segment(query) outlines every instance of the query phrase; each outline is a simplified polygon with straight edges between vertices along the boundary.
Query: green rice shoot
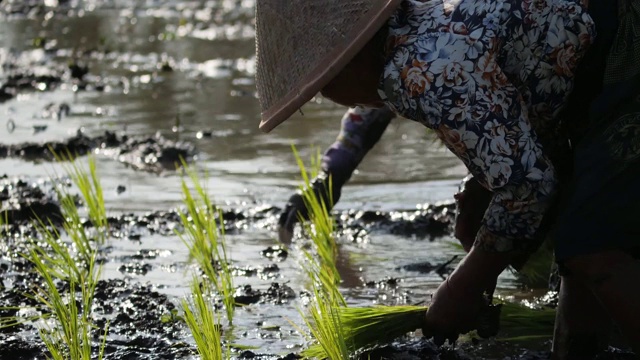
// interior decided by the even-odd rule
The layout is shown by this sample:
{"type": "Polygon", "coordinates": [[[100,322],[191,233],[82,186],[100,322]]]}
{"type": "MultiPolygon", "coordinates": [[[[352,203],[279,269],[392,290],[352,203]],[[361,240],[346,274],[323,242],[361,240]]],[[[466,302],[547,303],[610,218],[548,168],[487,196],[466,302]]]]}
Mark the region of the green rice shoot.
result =
{"type": "MultiPolygon", "coordinates": [[[[37,272],[44,280],[44,288],[36,290],[33,297],[52,312],[54,323],[51,327],[46,326],[40,329],[39,334],[52,358],[56,360],[85,360],[97,358],[92,353],[92,333],[95,328],[91,314],[91,310],[95,289],[100,272],[99,268],[95,268],[95,263],[90,265],[85,274],[80,278],[81,282],[76,282],[74,278],[69,279],[69,296],[60,292],[56,285],[59,279],[55,278],[50,270],[50,266],[45,259],[50,258],[43,249],[35,246],[27,257],[35,266],[37,272]],[[80,294],[81,309],[79,309],[76,302],[76,293],[80,294]]],[[[98,350],[97,359],[103,359],[105,343],[108,329],[104,329],[103,341],[98,350]]]]}
{"type": "Polygon", "coordinates": [[[308,311],[310,315],[304,316],[305,322],[317,344],[313,345],[310,349],[316,349],[316,353],[307,353],[307,349],[301,353],[303,357],[308,358],[348,360],[353,349],[353,345],[349,343],[345,333],[340,314],[340,312],[347,307],[335,306],[336,300],[328,299],[324,299],[317,286],[313,285],[315,300],[310,305],[308,311]]]}
{"type": "MultiPolygon", "coordinates": [[[[309,235],[315,247],[318,259],[317,266],[308,268],[307,272],[311,280],[321,284],[320,293],[326,294],[325,298],[335,301],[335,305],[345,306],[346,302],[339,291],[338,287],[341,282],[341,278],[336,266],[337,252],[337,245],[335,239],[335,227],[334,220],[330,212],[333,205],[331,186],[331,179],[328,179],[329,186],[328,191],[329,205],[312,191],[308,191],[311,187],[311,178],[317,176],[320,167],[319,154],[315,155],[315,160],[312,159],[312,166],[310,170],[306,168],[296,148],[292,144],[292,150],[298,164],[303,181],[300,188],[309,216],[309,222],[301,221],[305,233],[309,235]]],[[[310,253],[305,253],[310,263],[315,263],[310,253]]]]}
{"type": "Polygon", "coordinates": [[[191,301],[182,300],[182,306],[184,313],[184,319],[193,337],[196,344],[198,353],[202,360],[220,360],[229,358],[229,349],[223,350],[221,335],[221,327],[219,323],[219,319],[214,307],[213,302],[204,295],[210,293],[208,283],[194,276],[191,286],[191,293],[192,297],[191,301]]]}
{"type": "MultiPolygon", "coordinates": [[[[62,165],[70,179],[79,190],[82,197],[83,203],[87,210],[88,216],[91,222],[96,229],[96,239],[101,245],[106,239],[106,235],[108,232],[108,219],[105,205],[103,192],[97,171],[96,159],[92,156],[88,156],[88,170],[81,165],[69,154],[64,155],[54,154],[56,158],[62,165]]],[[[61,197],[62,206],[75,207],[75,204],[69,204],[68,202],[73,200],[70,196],[61,197]]]]}
{"type": "Polygon", "coordinates": [[[182,179],[183,200],[186,207],[186,213],[180,213],[180,219],[185,232],[177,234],[189,249],[189,257],[199,265],[207,280],[211,282],[222,298],[225,307],[228,323],[232,325],[235,306],[234,294],[235,290],[225,238],[223,218],[222,213],[212,202],[195,171],[183,164],[188,174],[194,190],[190,189],[186,180],[182,179]]]}
{"type": "Polygon", "coordinates": [[[329,203],[325,203],[323,199],[318,197],[311,189],[311,178],[316,177],[320,169],[319,153],[311,162],[311,169],[307,170],[296,148],[292,146],[293,152],[300,170],[303,182],[300,188],[309,216],[309,222],[301,221],[304,232],[309,235],[313,243],[315,252],[304,251],[303,267],[311,283],[311,289],[314,297],[308,309],[308,314],[301,313],[307,326],[317,345],[328,358],[339,360],[348,360],[352,348],[343,335],[343,328],[338,310],[346,306],[346,302],[338,287],[341,281],[336,265],[337,249],[334,234],[334,220],[330,212],[333,200],[331,196],[331,180],[329,179],[328,199],[329,203]]]}
{"type": "MultiPolygon", "coordinates": [[[[51,224],[46,224],[41,220],[36,224],[40,238],[32,240],[29,252],[22,255],[34,265],[35,270],[44,281],[44,287],[34,286],[32,297],[51,312],[51,316],[45,315],[41,318],[44,324],[38,331],[52,359],[66,360],[103,359],[108,327],[105,328],[102,342],[97,349],[97,354],[93,354],[92,333],[98,330],[93,320],[91,311],[96,287],[101,274],[101,266],[96,263],[97,252],[94,241],[87,233],[75,202],[67,192],[57,189],[61,203],[64,220],[62,226],[72,243],[68,245],[61,241],[61,233],[51,224]],[[68,283],[69,293],[62,293],[57,285],[62,282],[68,283]]],[[[102,192],[94,162],[90,158],[90,173],[74,163],[67,168],[71,177],[81,190],[83,197],[97,195],[100,199],[83,199],[89,207],[93,207],[94,225],[98,226],[97,237],[102,243],[106,238],[106,214],[102,197],[102,192]]]]}

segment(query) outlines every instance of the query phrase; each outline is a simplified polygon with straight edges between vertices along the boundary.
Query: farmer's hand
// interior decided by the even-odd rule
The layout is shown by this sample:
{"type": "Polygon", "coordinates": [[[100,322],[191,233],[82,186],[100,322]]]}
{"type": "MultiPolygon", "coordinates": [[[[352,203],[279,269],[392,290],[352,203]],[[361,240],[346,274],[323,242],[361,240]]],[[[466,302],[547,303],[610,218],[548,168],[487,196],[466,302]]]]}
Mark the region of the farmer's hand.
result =
{"type": "Polygon", "coordinates": [[[439,287],[434,294],[426,316],[423,332],[426,338],[434,337],[437,343],[443,344],[445,339],[457,339],[458,334],[463,334],[475,329],[479,315],[486,305],[485,293],[493,288],[499,274],[506,268],[514,256],[509,253],[491,253],[474,247],[451,275],[439,287]]]}
{"type": "MultiPolygon", "coordinates": [[[[303,193],[300,190],[290,197],[284,209],[280,215],[278,223],[279,229],[279,237],[281,242],[289,243],[293,236],[293,228],[300,218],[307,220],[309,219],[309,212],[305,204],[303,193]]],[[[337,202],[341,195],[341,189],[344,183],[341,181],[335,181],[334,177],[330,177],[328,173],[323,173],[314,179],[311,184],[310,188],[304,190],[307,191],[313,191],[317,199],[323,202],[327,206],[329,211],[337,202]]]]}

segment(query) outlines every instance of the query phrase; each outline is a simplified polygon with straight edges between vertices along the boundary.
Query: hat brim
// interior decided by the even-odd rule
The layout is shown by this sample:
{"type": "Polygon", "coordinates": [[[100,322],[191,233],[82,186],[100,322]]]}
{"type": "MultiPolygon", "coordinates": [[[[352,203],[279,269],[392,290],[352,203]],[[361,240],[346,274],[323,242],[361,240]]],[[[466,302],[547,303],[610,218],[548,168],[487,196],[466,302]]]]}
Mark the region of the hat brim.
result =
{"type": "Polygon", "coordinates": [[[383,0],[387,3],[382,6],[374,13],[358,20],[354,26],[354,31],[346,37],[349,41],[343,42],[330,51],[309,74],[300,81],[297,87],[261,114],[260,130],[267,133],[282,123],[311,99],[325,86],[345,67],[376,33],[391,16],[402,0],[383,0]]]}

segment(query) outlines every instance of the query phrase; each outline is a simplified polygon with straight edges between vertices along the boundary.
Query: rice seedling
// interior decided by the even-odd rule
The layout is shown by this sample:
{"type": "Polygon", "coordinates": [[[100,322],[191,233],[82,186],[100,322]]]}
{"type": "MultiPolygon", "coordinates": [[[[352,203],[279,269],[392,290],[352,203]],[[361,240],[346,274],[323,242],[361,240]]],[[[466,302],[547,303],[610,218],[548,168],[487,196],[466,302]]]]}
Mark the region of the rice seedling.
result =
{"type": "Polygon", "coordinates": [[[306,325],[315,341],[322,354],[326,354],[325,358],[349,360],[349,353],[353,348],[345,339],[339,309],[346,306],[345,300],[336,285],[334,276],[332,276],[330,271],[325,271],[325,267],[317,261],[308,251],[304,251],[305,258],[302,266],[310,280],[313,295],[313,299],[307,308],[308,314],[301,313],[306,325]]]}
{"type": "MultiPolygon", "coordinates": [[[[428,308],[424,306],[409,306],[343,307],[337,308],[345,341],[352,345],[353,350],[369,348],[378,344],[384,344],[422,327],[425,313],[428,308]]],[[[502,304],[500,315],[500,331],[509,337],[498,336],[496,340],[509,341],[530,339],[551,338],[555,319],[555,309],[532,309],[522,305],[506,302],[502,304]]],[[[302,352],[305,357],[322,359],[327,357],[327,352],[320,345],[314,345],[302,352]]]]}
{"type": "MultiPolygon", "coordinates": [[[[38,241],[34,240],[28,253],[22,255],[33,264],[37,273],[43,280],[43,286],[34,286],[32,298],[36,299],[50,312],[50,316],[45,316],[43,320],[53,320],[53,325],[44,327],[40,331],[40,336],[54,359],[69,359],[76,360],[92,358],[92,349],[91,334],[95,328],[91,315],[91,310],[96,287],[101,273],[101,267],[96,264],[96,251],[91,249],[89,254],[81,255],[80,261],[70,248],[59,240],[61,236],[56,229],[52,230],[40,223],[39,228],[42,239],[38,241]],[[66,284],[67,288],[64,293],[62,289],[61,284],[66,284]]],[[[98,358],[102,358],[105,339],[99,349],[98,358]]],[[[72,246],[81,240],[77,237],[71,236],[72,246]]],[[[65,227],[74,227],[71,223],[65,227]]],[[[106,340],[107,328],[104,334],[106,340]]]]}
{"type": "MultiPolygon", "coordinates": [[[[96,229],[96,239],[101,245],[106,239],[106,235],[108,231],[108,219],[104,200],[103,191],[99,181],[97,170],[96,159],[92,156],[88,156],[88,170],[78,163],[72,155],[68,153],[65,155],[54,154],[56,158],[62,165],[66,173],[79,190],[81,194],[84,206],[86,207],[88,216],[91,222],[96,229]]],[[[73,213],[76,206],[74,201],[66,192],[62,191],[58,188],[58,195],[61,195],[61,201],[63,208],[73,213]]]]}
{"type": "MultiPolygon", "coordinates": [[[[308,191],[311,187],[310,179],[318,175],[320,163],[318,153],[312,161],[312,165],[309,172],[305,166],[296,148],[292,144],[292,150],[296,159],[303,181],[301,191],[305,205],[308,210],[309,222],[301,221],[304,230],[310,237],[315,247],[318,259],[317,266],[306,267],[306,271],[312,281],[321,283],[320,292],[325,298],[335,302],[334,306],[343,306],[347,304],[338,288],[341,278],[336,266],[337,248],[334,235],[335,229],[334,220],[330,212],[333,205],[331,179],[328,179],[328,204],[313,191],[308,191]]],[[[314,257],[308,252],[304,252],[309,264],[316,264],[314,257]]]]}
{"type": "Polygon", "coordinates": [[[96,263],[97,251],[94,245],[96,238],[103,242],[106,238],[106,212],[94,160],[90,159],[90,173],[74,163],[66,168],[70,176],[81,191],[93,222],[97,227],[97,236],[91,237],[87,234],[78,209],[72,197],[65,190],[57,189],[64,219],[62,226],[70,241],[69,246],[62,241],[62,235],[58,229],[51,224],[40,221],[35,224],[39,234],[40,239],[32,239],[30,251],[21,255],[32,263],[36,272],[42,279],[42,285],[34,285],[32,298],[37,300],[49,313],[41,317],[45,325],[38,331],[52,359],[63,359],[80,360],[97,358],[102,359],[106,342],[106,336],[108,329],[104,329],[102,344],[97,347],[97,355],[93,353],[92,334],[96,329],[91,312],[95,291],[101,272],[101,266],[96,263]]]}
{"type": "Polygon", "coordinates": [[[334,234],[334,220],[330,213],[332,207],[331,188],[331,179],[328,179],[328,204],[314,192],[310,190],[310,178],[317,176],[319,169],[319,153],[312,162],[311,171],[307,170],[296,149],[293,145],[292,148],[293,152],[300,170],[303,181],[301,192],[310,217],[308,222],[301,221],[305,233],[309,235],[314,245],[315,253],[303,250],[304,256],[302,266],[310,280],[314,299],[309,306],[307,315],[300,312],[313,338],[317,341],[317,345],[329,359],[348,359],[352,347],[345,341],[339,309],[346,306],[346,302],[338,287],[341,281],[336,265],[337,249],[334,234]]]}
{"type": "Polygon", "coordinates": [[[194,191],[190,190],[188,182],[184,178],[181,183],[186,213],[179,214],[184,231],[177,234],[189,249],[190,259],[198,264],[208,281],[212,283],[222,298],[226,311],[228,323],[232,324],[235,305],[234,293],[235,289],[230,267],[230,261],[225,240],[224,226],[222,213],[216,208],[199,178],[195,170],[188,168],[183,161],[183,166],[187,171],[194,191]]]}
{"type": "MultiPolygon", "coordinates": [[[[48,254],[45,249],[36,245],[30,251],[27,257],[34,265],[38,274],[44,279],[44,287],[35,289],[33,297],[50,310],[54,324],[40,329],[40,336],[53,359],[58,360],[84,360],[97,358],[91,354],[93,349],[91,335],[95,328],[91,315],[91,309],[97,283],[100,273],[100,268],[95,266],[95,262],[91,263],[85,273],[80,274],[80,278],[70,277],[65,279],[58,277],[66,272],[73,273],[63,261],[71,257],[68,252],[64,253],[62,247],[57,250],[62,252],[58,259],[48,254]],[[64,294],[57,285],[62,280],[67,280],[69,294],[64,294]],[[80,300],[75,299],[78,292],[80,296],[80,300]]],[[[97,359],[103,359],[107,331],[106,327],[102,343],[98,349],[97,359]]]]}
{"type": "Polygon", "coordinates": [[[191,286],[192,301],[190,302],[183,298],[182,305],[185,322],[189,328],[197,347],[201,359],[206,360],[220,360],[229,358],[229,350],[223,351],[221,336],[221,327],[215,309],[210,300],[204,296],[210,292],[208,283],[201,281],[201,279],[194,277],[191,286]]]}
{"type": "Polygon", "coordinates": [[[308,313],[306,314],[300,309],[300,313],[313,338],[317,341],[317,346],[322,354],[327,354],[328,358],[333,359],[349,359],[349,351],[353,348],[348,345],[343,335],[343,331],[340,314],[338,309],[345,306],[345,300],[335,284],[335,278],[328,272],[323,270],[323,266],[317,262],[313,255],[306,251],[304,251],[305,258],[302,266],[310,280],[312,291],[314,297],[307,309],[308,313]]]}
{"type": "Polygon", "coordinates": [[[350,353],[353,349],[352,344],[348,343],[344,335],[344,330],[341,318],[340,309],[344,309],[347,307],[336,306],[338,299],[326,299],[325,296],[334,296],[331,294],[323,294],[314,283],[313,288],[315,299],[309,306],[308,310],[309,314],[303,317],[305,322],[317,344],[313,345],[308,349],[314,349],[315,352],[302,351],[302,357],[309,358],[345,360],[349,359],[350,353]]]}

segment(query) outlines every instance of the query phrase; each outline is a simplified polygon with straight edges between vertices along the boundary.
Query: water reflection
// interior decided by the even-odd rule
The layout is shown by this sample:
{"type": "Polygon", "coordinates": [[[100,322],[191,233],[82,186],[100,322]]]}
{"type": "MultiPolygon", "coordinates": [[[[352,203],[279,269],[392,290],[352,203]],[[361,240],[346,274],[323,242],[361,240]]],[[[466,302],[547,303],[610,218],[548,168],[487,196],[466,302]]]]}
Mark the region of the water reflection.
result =
{"type": "MultiPolygon", "coordinates": [[[[198,141],[198,147],[211,168],[224,167],[225,163],[232,165],[231,172],[287,179],[297,172],[292,160],[289,144],[295,143],[308,159],[310,146],[323,149],[335,139],[344,108],[320,99],[303,107],[302,112],[269,135],[262,135],[257,128],[259,108],[254,92],[252,59],[254,52],[252,26],[253,1],[155,1],[137,2],[117,1],[112,6],[99,2],[72,2],[68,5],[72,10],[93,9],[82,16],[69,17],[58,13],[49,19],[23,19],[0,24],[0,38],[3,46],[18,49],[29,48],[34,37],[45,37],[56,44],[56,49],[69,49],[68,58],[89,62],[91,74],[124,79],[132,84],[129,91],[114,90],[89,99],[90,104],[99,107],[113,107],[117,117],[107,120],[116,128],[139,133],[170,132],[179,116],[183,139],[198,141]],[[211,132],[212,138],[198,140],[195,135],[203,129],[211,132]],[[173,71],[158,71],[166,64],[170,64],[173,71]],[[216,35],[202,36],[208,28],[216,35]]],[[[391,125],[381,141],[366,159],[354,179],[354,183],[380,183],[429,180],[460,177],[463,172],[457,161],[437,145],[421,126],[399,119],[391,125]]]]}

